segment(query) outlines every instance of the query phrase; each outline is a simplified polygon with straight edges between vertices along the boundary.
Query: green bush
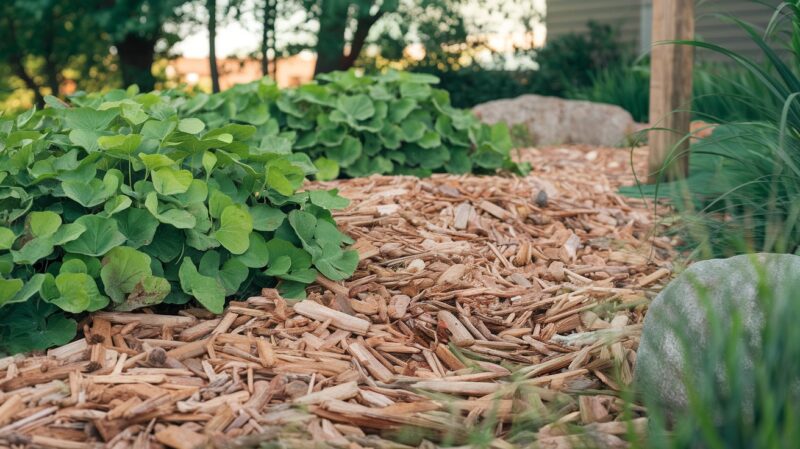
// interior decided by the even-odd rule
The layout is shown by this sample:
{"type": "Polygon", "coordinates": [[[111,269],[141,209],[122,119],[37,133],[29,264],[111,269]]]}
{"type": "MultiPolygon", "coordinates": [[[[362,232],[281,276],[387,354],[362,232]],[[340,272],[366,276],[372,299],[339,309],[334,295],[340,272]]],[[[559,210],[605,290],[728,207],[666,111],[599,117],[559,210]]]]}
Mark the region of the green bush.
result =
{"type": "MultiPolygon", "coordinates": [[[[222,312],[225,298],[276,283],[289,297],[299,297],[319,273],[336,281],[350,276],[358,263],[357,252],[342,250],[352,240],[337,230],[329,209],[345,207],[348,202],[333,191],[298,191],[307,176],[316,170],[304,154],[289,154],[273,137],[265,137],[258,146],[251,143],[259,130],[256,126],[222,120],[205,122],[194,116],[200,104],[212,101],[224,103],[221,97],[186,97],[128,90],[74,98],[69,106],[51,97],[48,108],[0,121],[0,306],[6,318],[0,322],[0,352],[17,352],[64,343],[75,335],[76,323],[63,313],[77,314],[107,308],[125,311],[161,303],[182,304],[194,299],[213,313],[222,312]]],[[[248,111],[253,121],[264,120],[259,106],[248,111]]],[[[261,84],[257,88],[269,91],[275,88],[261,84]]]]}
{"type": "Polygon", "coordinates": [[[318,82],[280,91],[267,81],[240,85],[218,95],[198,95],[190,100],[193,115],[210,124],[235,122],[256,125],[256,132],[249,138],[252,145],[286,154],[295,153],[309,155],[318,169],[316,178],[326,180],[342,177],[358,177],[373,174],[406,174],[425,176],[435,172],[466,173],[493,173],[499,170],[526,172],[527,166],[513,163],[510,158],[511,141],[508,129],[504,124],[490,126],[480,123],[470,111],[452,108],[448,92],[431,87],[439,80],[430,75],[394,71],[374,76],[357,76],[354,71],[329,73],[318,77],[318,82]]]}
{"type": "Polygon", "coordinates": [[[591,86],[597,74],[605,70],[612,70],[629,65],[633,58],[633,53],[631,48],[619,40],[617,31],[610,25],[589,21],[587,33],[573,33],[548,40],[546,44],[535,56],[539,67],[533,82],[536,93],[564,97],[570,89],[577,89],[591,86]]]}

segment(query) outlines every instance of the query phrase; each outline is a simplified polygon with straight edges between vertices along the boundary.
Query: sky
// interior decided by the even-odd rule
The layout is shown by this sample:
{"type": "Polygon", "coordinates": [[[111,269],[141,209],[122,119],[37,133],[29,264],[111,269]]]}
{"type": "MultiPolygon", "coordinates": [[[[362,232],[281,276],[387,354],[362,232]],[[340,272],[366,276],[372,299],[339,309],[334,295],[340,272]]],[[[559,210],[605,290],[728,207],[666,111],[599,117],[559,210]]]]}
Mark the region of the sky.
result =
{"type": "MultiPolygon", "coordinates": [[[[242,14],[240,20],[236,21],[229,20],[218,28],[216,43],[218,57],[239,56],[244,56],[255,51],[259,48],[261,36],[261,26],[252,14],[242,14]]],[[[544,12],[545,0],[490,0],[501,6],[510,15],[512,19],[505,19],[498,14],[488,16],[483,9],[477,6],[477,0],[471,0],[465,8],[465,15],[474,21],[489,25],[501,42],[507,34],[521,31],[515,25],[513,16],[516,11],[521,11],[520,5],[526,3],[528,7],[532,7],[544,12]]],[[[206,28],[197,27],[193,30],[185,29],[180,34],[185,37],[174,47],[174,52],[185,57],[198,58],[204,58],[208,56],[208,34],[206,28]]],[[[296,23],[305,20],[302,16],[296,16],[287,21],[279,21],[277,25],[279,36],[285,33],[291,33],[296,27],[296,23]]],[[[544,39],[544,25],[540,23],[535,25],[537,43],[544,39]]],[[[253,0],[245,0],[245,5],[241,10],[250,12],[253,8],[253,0]]],[[[205,14],[205,11],[195,11],[197,15],[205,14]]],[[[197,17],[200,21],[205,21],[205,17],[197,17]]]]}

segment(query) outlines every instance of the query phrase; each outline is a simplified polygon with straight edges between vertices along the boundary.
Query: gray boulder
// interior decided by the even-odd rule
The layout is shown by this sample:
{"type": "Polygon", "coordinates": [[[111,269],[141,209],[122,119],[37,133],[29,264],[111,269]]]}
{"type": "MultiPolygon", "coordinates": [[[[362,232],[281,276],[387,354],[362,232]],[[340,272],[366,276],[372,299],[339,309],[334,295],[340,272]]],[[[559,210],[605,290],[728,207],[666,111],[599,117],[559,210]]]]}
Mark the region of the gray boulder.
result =
{"type": "Polygon", "coordinates": [[[491,101],[475,106],[472,111],[484,122],[490,124],[504,122],[511,126],[518,124],[524,124],[533,142],[537,145],[572,144],[585,144],[607,146],[618,146],[626,143],[629,134],[635,132],[638,128],[631,115],[623,108],[613,105],[535,95],[524,95],[516,98],[491,101]]]}
{"type": "Polygon", "coordinates": [[[736,313],[741,319],[748,345],[738,363],[739,374],[746,380],[742,400],[750,404],[753,399],[753,357],[760,346],[765,317],[759,292],[759,281],[763,280],[774,293],[776,301],[793,299],[792,294],[800,279],[800,256],[784,254],[756,254],[699,262],[692,265],[662,291],[651,304],[645,319],[638,352],[635,379],[638,391],[647,398],[659,402],[675,415],[688,407],[687,384],[702,388],[701,371],[696,368],[706,363],[715,374],[716,386],[725,386],[726,370],[720,357],[710,350],[710,344],[730,338],[732,318],[736,313]],[[722,336],[712,338],[715,322],[722,336]]]}

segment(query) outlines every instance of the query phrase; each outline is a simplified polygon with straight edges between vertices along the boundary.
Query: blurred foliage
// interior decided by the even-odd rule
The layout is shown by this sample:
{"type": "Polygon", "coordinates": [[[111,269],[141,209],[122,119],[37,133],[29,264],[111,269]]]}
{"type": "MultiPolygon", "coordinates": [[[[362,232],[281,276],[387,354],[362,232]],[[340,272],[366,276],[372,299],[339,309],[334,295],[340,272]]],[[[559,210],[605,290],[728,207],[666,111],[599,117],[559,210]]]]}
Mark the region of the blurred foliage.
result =
{"type": "MultiPolygon", "coordinates": [[[[744,120],[764,120],[772,116],[776,110],[781,109],[783,105],[769,94],[769,88],[753,73],[740,67],[722,63],[696,64],[693,75],[693,96],[691,110],[695,119],[716,123],[744,120]],[[752,101],[752,97],[759,97],[760,101],[752,101]]],[[[565,95],[566,98],[585,100],[618,105],[630,112],[635,120],[642,123],[647,123],[649,119],[649,95],[650,73],[647,60],[633,65],[606,69],[595,75],[592,84],[588,86],[570,88],[565,95]]]]}
{"type": "Polygon", "coordinates": [[[533,83],[538,73],[531,70],[485,70],[479,67],[471,65],[460,69],[452,70],[437,70],[429,67],[414,69],[418,72],[432,74],[441,80],[440,87],[449,92],[453,106],[465,108],[474,106],[478,104],[498,99],[516,97],[524,94],[533,93],[535,89],[533,83]]]}
{"type": "Polygon", "coordinates": [[[634,120],[641,123],[647,123],[649,114],[649,95],[650,85],[649,67],[645,65],[638,65],[630,67],[624,66],[605,69],[593,75],[591,85],[569,88],[565,95],[567,98],[611,104],[619,106],[630,112],[634,120]]]}
{"type": "Polygon", "coordinates": [[[592,85],[597,74],[607,70],[614,69],[629,64],[633,58],[633,49],[620,41],[617,30],[610,25],[589,21],[587,33],[571,33],[548,41],[544,47],[536,53],[536,61],[539,66],[534,83],[537,92],[545,95],[564,96],[569,90],[592,85]]]}
{"type": "MultiPolygon", "coordinates": [[[[67,0],[7,0],[0,5],[0,71],[14,79],[0,83],[0,100],[10,100],[15,109],[32,95],[35,103],[41,106],[45,95],[63,96],[76,90],[96,91],[135,84],[145,91],[152,90],[163,76],[163,65],[157,61],[170,57],[170,51],[181,36],[213,24],[206,7],[218,5],[204,0],[86,0],[78,2],[67,0]],[[21,96],[12,91],[21,89],[31,92],[21,96]]],[[[214,16],[222,24],[237,21],[243,23],[246,15],[255,18],[262,32],[260,45],[253,45],[262,60],[262,71],[268,75],[268,59],[293,54],[305,49],[315,50],[318,56],[315,74],[348,69],[354,66],[384,68],[408,62],[404,50],[412,44],[424,49],[427,63],[434,67],[455,68],[468,63],[477,51],[487,50],[483,20],[467,21],[464,5],[481,8],[498,17],[513,17],[513,22],[527,31],[538,14],[532,5],[522,6],[507,2],[481,0],[220,0],[214,16]],[[278,23],[291,24],[291,29],[279,33],[278,23]]]]}
{"type": "Polygon", "coordinates": [[[756,29],[743,21],[735,20],[743,30],[763,52],[764,62],[747,58],[714,43],[691,41],[681,43],[714,51],[730,58],[736,69],[747,73],[721,81],[714,89],[728,89],[727,96],[715,95],[713,104],[722,104],[723,111],[714,111],[713,115],[730,114],[733,119],[716,128],[711,136],[692,144],[690,159],[690,176],[685,181],[630,188],[627,193],[669,198],[680,214],[682,225],[673,228],[683,235],[688,247],[694,250],[697,257],[706,258],[752,251],[797,253],[800,249],[800,159],[800,21],[800,1],[788,2],[775,16],[767,31],[756,29]]]}
{"type": "MultiPolygon", "coordinates": [[[[622,93],[618,90],[639,89],[641,84],[628,86],[625,79],[618,79],[618,74],[629,74],[623,69],[632,63],[634,56],[631,47],[619,41],[616,29],[612,26],[589,21],[586,33],[572,33],[549,40],[544,47],[533,53],[534,62],[540,67],[536,70],[528,69],[506,70],[484,68],[481,64],[474,62],[463,66],[450,59],[442,63],[426,60],[410,67],[414,71],[432,74],[441,79],[441,87],[450,93],[453,104],[458,107],[469,107],[492,100],[515,97],[525,94],[534,94],[596,100],[607,95],[614,101],[607,101],[618,105],[616,95],[628,97],[634,92],[622,93]]],[[[640,107],[636,97],[630,97],[630,107],[640,107]]]]}

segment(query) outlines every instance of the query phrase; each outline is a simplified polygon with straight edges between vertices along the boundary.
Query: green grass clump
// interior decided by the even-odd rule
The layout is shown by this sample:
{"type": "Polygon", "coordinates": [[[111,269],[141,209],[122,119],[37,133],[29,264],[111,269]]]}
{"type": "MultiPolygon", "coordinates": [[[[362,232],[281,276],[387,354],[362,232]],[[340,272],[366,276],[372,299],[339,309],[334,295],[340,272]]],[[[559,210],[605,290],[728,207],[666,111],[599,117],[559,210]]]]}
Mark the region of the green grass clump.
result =
{"type": "MultiPolygon", "coordinates": [[[[700,257],[730,255],[754,250],[795,253],[800,247],[800,231],[797,224],[800,213],[800,60],[800,3],[796,0],[780,6],[768,30],[764,33],[741,21],[736,21],[763,52],[765,63],[753,61],[715,44],[694,41],[680,42],[724,54],[748,74],[745,78],[749,80],[735,95],[714,101],[730,102],[729,108],[740,103],[749,103],[749,112],[759,116],[758,120],[737,120],[718,127],[711,137],[692,144],[690,159],[690,177],[685,181],[632,188],[626,192],[669,197],[683,219],[683,226],[677,228],[700,257]],[[750,88],[754,79],[758,84],[750,88]]],[[[738,81],[733,79],[730,84],[737,85],[738,81]]]]}
{"type": "Polygon", "coordinates": [[[67,316],[107,308],[126,311],[162,303],[182,304],[194,299],[213,313],[222,313],[225,298],[276,284],[289,297],[299,297],[319,273],[337,281],[352,275],[358,261],[357,252],[342,249],[353,241],[338,230],[329,210],[348,205],[335,191],[297,191],[315,168],[306,155],[285,153],[268,139],[262,146],[250,143],[258,130],[254,125],[220,121],[208,124],[194,116],[197,100],[156,93],[140,93],[130,90],[74,98],[70,105],[50,97],[48,108],[0,121],[0,306],[5,317],[0,323],[0,352],[19,352],[68,342],[76,333],[76,322],[67,316]]]}

